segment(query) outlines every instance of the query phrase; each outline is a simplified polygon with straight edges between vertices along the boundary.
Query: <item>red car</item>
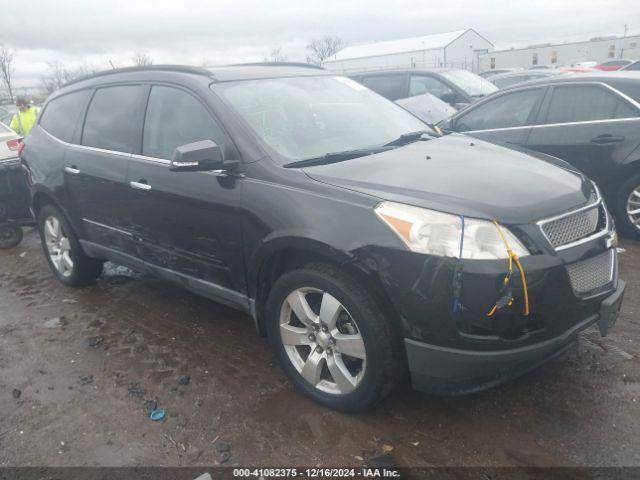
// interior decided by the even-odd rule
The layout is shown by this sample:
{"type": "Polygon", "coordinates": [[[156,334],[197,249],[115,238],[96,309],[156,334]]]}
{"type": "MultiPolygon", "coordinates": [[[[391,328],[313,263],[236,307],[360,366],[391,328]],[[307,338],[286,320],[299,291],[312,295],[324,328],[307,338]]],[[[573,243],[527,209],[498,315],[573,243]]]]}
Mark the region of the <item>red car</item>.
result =
{"type": "Polygon", "coordinates": [[[595,68],[604,71],[616,71],[634,62],[633,60],[621,59],[616,59],[618,60],[613,60],[601,63],[593,68],[595,68]]]}

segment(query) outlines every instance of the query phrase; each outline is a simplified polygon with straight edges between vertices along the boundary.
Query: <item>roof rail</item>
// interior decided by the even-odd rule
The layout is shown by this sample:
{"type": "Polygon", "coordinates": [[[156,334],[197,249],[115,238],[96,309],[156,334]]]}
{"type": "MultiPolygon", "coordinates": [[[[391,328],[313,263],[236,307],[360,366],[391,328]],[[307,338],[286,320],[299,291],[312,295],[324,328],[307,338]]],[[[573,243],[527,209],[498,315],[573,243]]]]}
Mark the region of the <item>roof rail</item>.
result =
{"type": "Polygon", "coordinates": [[[62,87],[64,87],[90,79],[114,74],[141,71],[167,71],[198,74],[211,76],[211,72],[203,68],[190,66],[176,65],[149,65],[145,66],[138,66],[118,68],[101,71],[74,79],[64,84],[62,87]]]}
{"type": "Polygon", "coordinates": [[[229,66],[269,66],[280,67],[278,66],[287,67],[297,67],[324,70],[324,68],[318,65],[301,62],[252,62],[248,63],[233,64],[229,66]]]}

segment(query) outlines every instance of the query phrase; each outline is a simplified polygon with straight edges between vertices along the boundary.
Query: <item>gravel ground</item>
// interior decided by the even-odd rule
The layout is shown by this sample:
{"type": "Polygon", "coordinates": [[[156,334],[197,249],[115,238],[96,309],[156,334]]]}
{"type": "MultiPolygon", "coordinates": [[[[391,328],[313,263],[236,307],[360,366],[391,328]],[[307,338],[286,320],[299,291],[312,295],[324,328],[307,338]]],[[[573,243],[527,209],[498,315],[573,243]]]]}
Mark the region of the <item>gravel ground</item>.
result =
{"type": "Polygon", "coordinates": [[[436,397],[412,391],[405,383],[377,408],[364,414],[348,415],[324,409],[296,393],[276,365],[266,341],[256,336],[250,317],[161,282],[110,264],[96,285],[83,289],[68,289],[57,283],[49,272],[34,231],[29,233],[20,247],[0,253],[0,466],[50,465],[67,466],[165,465],[169,466],[226,465],[358,465],[386,452],[398,466],[640,466],[640,295],[640,243],[626,241],[621,259],[621,276],[629,285],[621,318],[611,334],[602,339],[594,327],[583,334],[576,349],[527,376],[490,391],[463,397],[436,397]],[[153,401],[168,414],[163,422],[150,421],[145,413],[153,401]]]}

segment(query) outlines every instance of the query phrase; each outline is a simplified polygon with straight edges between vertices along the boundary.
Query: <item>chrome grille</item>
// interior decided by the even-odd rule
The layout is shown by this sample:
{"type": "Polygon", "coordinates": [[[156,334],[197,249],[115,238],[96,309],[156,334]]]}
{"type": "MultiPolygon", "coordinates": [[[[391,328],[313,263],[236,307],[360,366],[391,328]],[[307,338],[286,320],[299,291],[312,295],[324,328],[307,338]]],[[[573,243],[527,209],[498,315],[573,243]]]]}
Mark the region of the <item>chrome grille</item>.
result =
{"type": "Polygon", "coordinates": [[[567,269],[572,287],[575,293],[579,295],[585,294],[603,287],[611,283],[614,279],[616,259],[615,249],[612,248],[594,257],[571,264],[567,265],[567,269]]]}
{"type": "Polygon", "coordinates": [[[597,204],[591,208],[573,213],[556,219],[541,223],[541,227],[543,232],[553,247],[555,248],[563,246],[584,238],[596,233],[600,224],[605,222],[601,222],[602,218],[606,218],[602,204],[597,204]]]}

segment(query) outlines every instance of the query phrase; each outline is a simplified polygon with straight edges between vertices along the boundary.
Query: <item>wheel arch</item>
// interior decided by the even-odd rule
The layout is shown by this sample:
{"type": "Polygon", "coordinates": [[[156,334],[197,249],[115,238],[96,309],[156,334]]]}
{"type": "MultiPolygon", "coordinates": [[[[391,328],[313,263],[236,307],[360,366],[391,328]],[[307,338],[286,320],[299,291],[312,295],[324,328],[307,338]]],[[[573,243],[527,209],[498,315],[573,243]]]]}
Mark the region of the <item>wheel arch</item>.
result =
{"type": "Polygon", "coordinates": [[[281,275],[289,271],[313,263],[325,263],[339,267],[368,288],[372,289],[376,297],[387,314],[396,315],[390,300],[383,288],[379,277],[357,254],[337,249],[316,239],[300,237],[283,237],[266,244],[254,257],[255,261],[250,263],[256,266],[249,275],[250,295],[253,300],[252,311],[258,334],[266,337],[265,310],[266,301],[273,285],[281,275]]]}

